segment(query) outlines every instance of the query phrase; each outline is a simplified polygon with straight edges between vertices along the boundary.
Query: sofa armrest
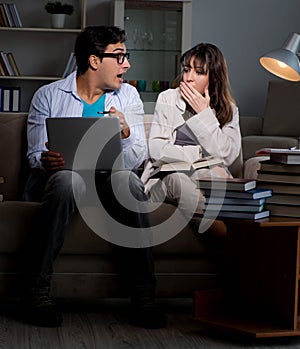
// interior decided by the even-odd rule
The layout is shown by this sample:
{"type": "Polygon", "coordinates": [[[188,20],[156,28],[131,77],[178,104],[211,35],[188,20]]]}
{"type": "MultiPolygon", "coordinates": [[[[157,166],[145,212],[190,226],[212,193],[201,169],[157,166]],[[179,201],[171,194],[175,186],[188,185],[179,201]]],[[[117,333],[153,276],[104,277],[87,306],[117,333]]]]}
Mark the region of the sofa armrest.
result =
{"type": "Polygon", "coordinates": [[[261,135],[263,123],[263,119],[262,117],[252,116],[241,116],[240,119],[240,125],[241,133],[243,137],[251,135],[261,135]]]}
{"type": "Polygon", "coordinates": [[[249,179],[257,179],[258,170],[260,170],[261,166],[261,161],[269,160],[269,156],[256,156],[258,157],[253,157],[246,160],[244,164],[244,168],[243,177],[249,179]]]}
{"type": "Polygon", "coordinates": [[[27,113],[10,113],[2,112],[0,115],[0,147],[1,151],[0,158],[0,176],[4,176],[5,180],[4,184],[1,184],[1,192],[4,196],[4,200],[19,200],[23,191],[23,187],[28,175],[28,165],[26,157],[27,145],[26,129],[27,121],[27,113]]]}

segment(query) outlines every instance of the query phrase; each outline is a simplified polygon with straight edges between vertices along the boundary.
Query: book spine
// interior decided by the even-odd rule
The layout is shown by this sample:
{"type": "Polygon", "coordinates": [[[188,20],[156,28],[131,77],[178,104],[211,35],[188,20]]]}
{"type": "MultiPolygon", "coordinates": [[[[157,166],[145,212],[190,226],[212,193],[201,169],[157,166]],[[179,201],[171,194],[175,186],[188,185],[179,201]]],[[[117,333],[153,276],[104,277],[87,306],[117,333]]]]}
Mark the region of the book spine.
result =
{"type": "Polygon", "coordinates": [[[13,17],[11,11],[10,12],[10,7],[8,3],[4,3],[3,5],[4,5],[5,16],[6,15],[8,21],[9,27],[13,27],[15,26],[14,23],[13,17]]]}
{"type": "Polygon", "coordinates": [[[4,7],[4,4],[2,3],[0,3],[0,12],[1,22],[3,25],[1,26],[5,27],[9,27],[8,17],[7,19],[6,14],[4,7]]]}
{"type": "Polygon", "coordinates": [[[62,76],[64,78],[70,74],[71,72],[72,67],[73,63],[74,58],[75,60],[74,52],[71,52],[68,59],[64,72],[62,76]]]}
{"type": "Polygon", "coordinates": [[[15,3],[12,3],[12,5],[13,11],[16,17],[16,27],[23,27],[23,25],[18,11],[15,3]]]}
{"type": "Polygon", "coordinates": [[[6,53],[2,51],[0,53],[2,57],[2,61],[3,61],[6,67],[8,75],[7,73],[7,75],[12,76],[14,75],[14,73],[9,61],[9,60],[6,53]]]}
{"type": "Polygon", "coordinates": [[[8,52],[7,55],[7,57],[12,68],[13,72],[15,76],[20,76],[20,73],[15,60],[12,52],[8,52]]]}
{"type": "Polygon", "coordinates": [[[6,63],[4,59],[3,60],[4,52],[2,51],[0,51],[0,64],[3,70],[4,74],[2,75],[7,76],[9,75],[8,66],[7,68],[6,63]]]}
{"type": "Polygon", "coordinates": [[[20,100],[21,88],[19,87],[12,87],[10,93],[11,91],[10,102],[10,111],[15,112],[19,112],[20,110],[20,100]]]}
{"type": "MultiPolygon", "coordinates": [[[[6,87],[2,87],[2,111],[5,112],[9,112],[10,110],[10,92],[11,94],[10,88],[6,87]]],[[[1,184],[1,180],[0,182],[1,184]]]]}

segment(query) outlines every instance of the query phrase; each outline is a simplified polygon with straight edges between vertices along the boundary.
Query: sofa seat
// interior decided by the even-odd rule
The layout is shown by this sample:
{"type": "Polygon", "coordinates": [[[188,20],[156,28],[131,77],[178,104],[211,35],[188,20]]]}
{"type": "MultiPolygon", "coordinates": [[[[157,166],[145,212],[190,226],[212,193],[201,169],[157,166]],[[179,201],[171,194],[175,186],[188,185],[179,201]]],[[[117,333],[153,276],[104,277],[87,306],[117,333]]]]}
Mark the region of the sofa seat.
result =
{"type": "MultiPolygon", "coordinates": [[[[80,297],[117,297],[124,296],[120,290],[119,275],[116,269],[114,255],[116,251],[114,245],[100,237],[87,227],[80,215],[76,213],[72,218],[71,222],[66,232],[66,238],[62,249],[54,264],[53,285],[52,294],[57,297],[75,298],[80,297]]],[[[153,252],[158,283],[158,296],[165,297],[192,297],[194,290],[218,287],[220,283],[223,263],[223,249],[210,244],[200,235],[194,232],[188,224],[180,233],[170,240],[153,247],[153,252]]],[[[31,224],[37,215],[40,207],[39,203],[16,201],[5,201],[0,203],[0,234],[2,242],[0,246],[0,296],[17,296],[19,285],[18,273],[20,268],[20,254],[30,231],[31,224]]],[[[151,215],[151,221],[154,226],[171,215],[176,208],[169,204],[163,204],[159,211],[154,211],[151,215]]]]}

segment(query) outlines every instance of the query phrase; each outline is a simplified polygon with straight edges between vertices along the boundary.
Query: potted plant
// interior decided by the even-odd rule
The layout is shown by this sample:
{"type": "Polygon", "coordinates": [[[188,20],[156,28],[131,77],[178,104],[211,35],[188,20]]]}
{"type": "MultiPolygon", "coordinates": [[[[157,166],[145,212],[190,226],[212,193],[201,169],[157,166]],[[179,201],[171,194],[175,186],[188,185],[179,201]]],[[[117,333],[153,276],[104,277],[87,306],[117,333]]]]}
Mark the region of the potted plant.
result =
{"type": "Polygon", "coordinates": [[[65,15],[70,15],[74,12],[74,8],[73,4],[63,3],[59,1],[52,2],[50,1],[44,7],[47,12],[51,14],[51,20],[53,29],[54,28],[62,28],[64,27],[65,15]]]}

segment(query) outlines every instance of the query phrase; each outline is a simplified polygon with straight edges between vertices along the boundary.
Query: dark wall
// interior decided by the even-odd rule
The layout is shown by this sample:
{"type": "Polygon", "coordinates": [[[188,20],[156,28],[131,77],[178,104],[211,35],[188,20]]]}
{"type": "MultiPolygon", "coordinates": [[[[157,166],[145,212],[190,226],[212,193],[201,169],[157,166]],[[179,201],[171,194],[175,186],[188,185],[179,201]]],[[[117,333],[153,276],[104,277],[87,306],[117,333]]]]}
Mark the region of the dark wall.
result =
{"type": "Polygon", "coordinates": [[[193,0],[192,35],[192,45],[201,42],[211,42],[218,46],[224,54],[227,60],[233,94],[237,101],[240,109],[240,115],[253,115],[258,116],[263,114],[268,83],[269,80],[277,78],[262,68],[259,63],[259,57],[266,52],[281,46],[290,32],[300,33],[300,0],[294,0],[208,0],[193,0]]]}

